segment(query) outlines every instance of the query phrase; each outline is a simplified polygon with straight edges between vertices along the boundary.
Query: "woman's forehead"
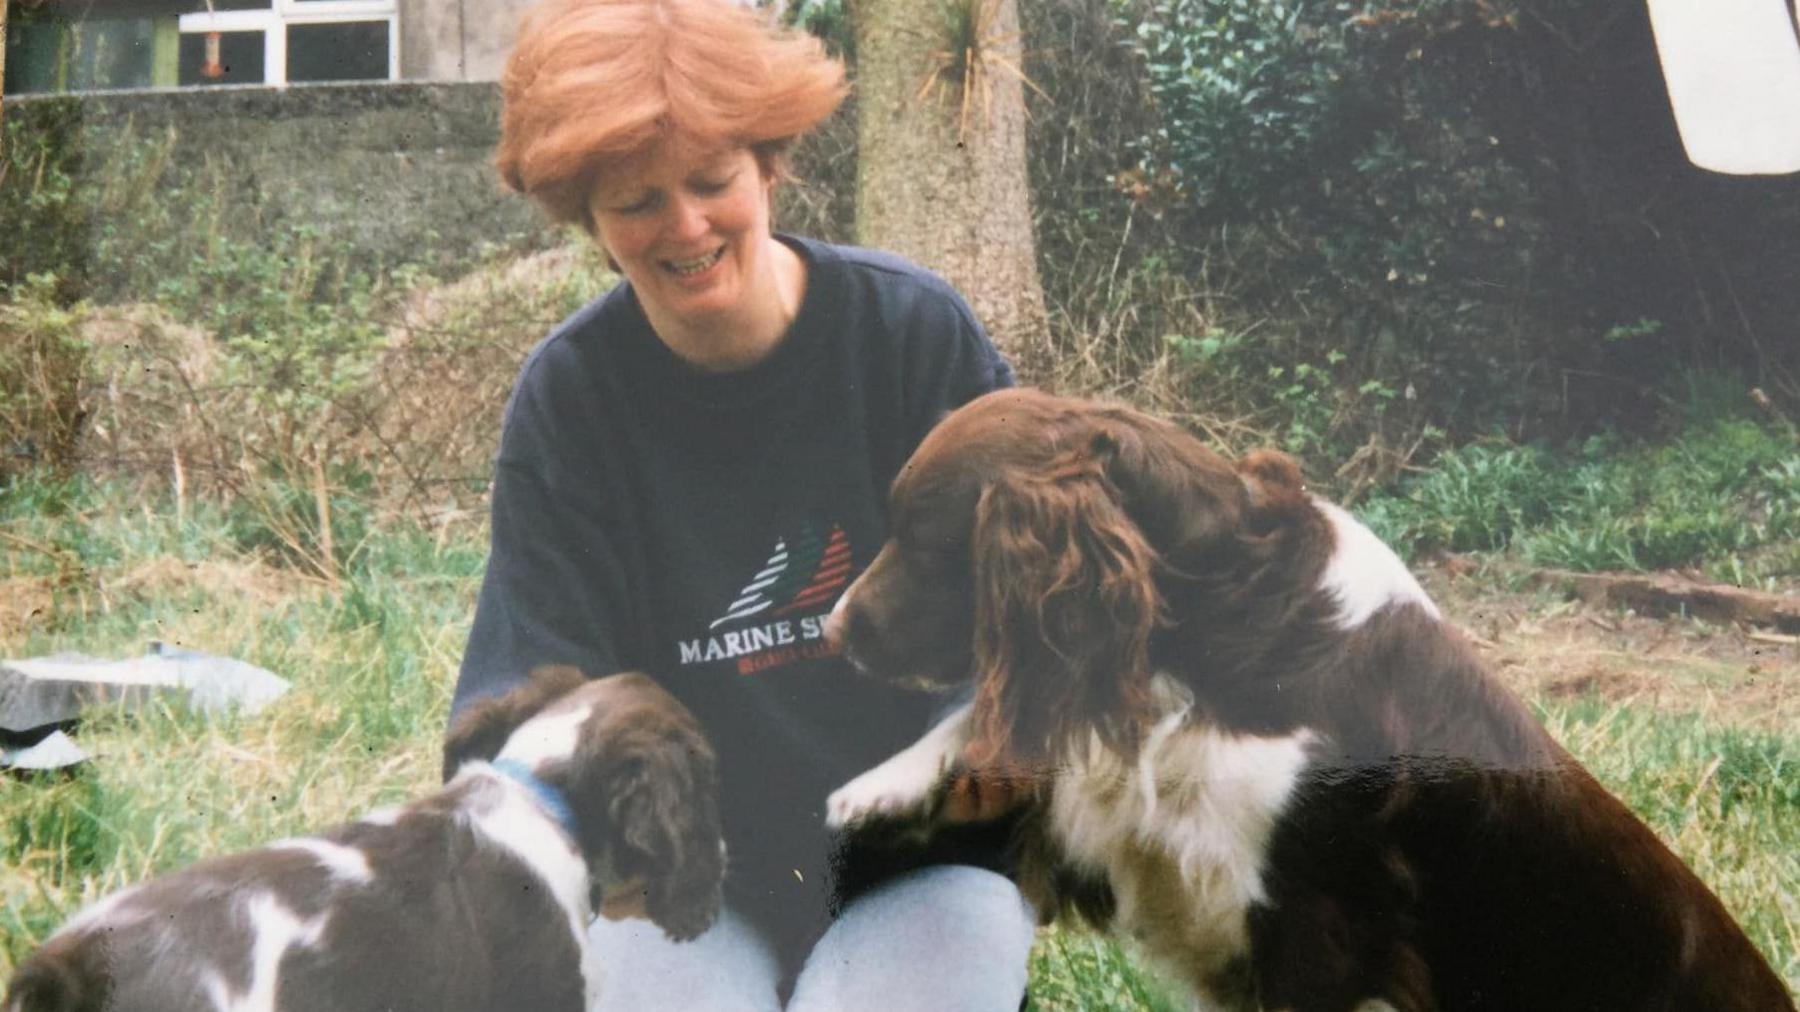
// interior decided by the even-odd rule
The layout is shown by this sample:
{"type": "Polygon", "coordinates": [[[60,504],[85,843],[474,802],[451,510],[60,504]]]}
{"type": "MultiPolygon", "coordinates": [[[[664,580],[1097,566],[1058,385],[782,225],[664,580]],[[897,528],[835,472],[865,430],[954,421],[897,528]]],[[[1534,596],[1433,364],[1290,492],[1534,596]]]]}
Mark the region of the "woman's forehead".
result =
{"type": "Polygon", "coordinates": [[[673,132],[651,145],[611,162],[601,170],[596,181],[596,191],[603,192],[628,189],[673,180],[681,180],[697,172],[727,168],[742,160],[754,158],[748,148],[728,142],[700,138],[681,132],[673,132]]]}

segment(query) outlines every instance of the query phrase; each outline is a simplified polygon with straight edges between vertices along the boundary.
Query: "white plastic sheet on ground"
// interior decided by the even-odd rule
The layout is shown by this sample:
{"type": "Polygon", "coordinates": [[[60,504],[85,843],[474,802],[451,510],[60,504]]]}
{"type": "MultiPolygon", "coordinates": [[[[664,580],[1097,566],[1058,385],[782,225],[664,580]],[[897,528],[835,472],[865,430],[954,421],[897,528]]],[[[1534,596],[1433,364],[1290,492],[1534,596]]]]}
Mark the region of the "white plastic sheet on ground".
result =
{"type": "Polygon", "coordinates": [[[13,769],[27,771],[56,770],[76,765],[89,759],[87,753],[78,746],[64,732],[56,731],[32,745],[15,749],[0,748],[0,769],[13,769]]]}
{"type": "MultiPolygon", "coordinates": [[[[171,699],[204,711],[236,710],[253,714],[286,693],[289,682],[264,669],[234,659],[153,643],[145,656],[114,661],[73,654],[17,660],[0,660],[0,730],[13,739],[34,737],[34,733],[72,724],[91,706],[134,708],[159,697],[171,699]]],[[[53,735],[0,753],[0,768],[59,768],[86,758],[71,740],[51,741],[53,735]]]]}

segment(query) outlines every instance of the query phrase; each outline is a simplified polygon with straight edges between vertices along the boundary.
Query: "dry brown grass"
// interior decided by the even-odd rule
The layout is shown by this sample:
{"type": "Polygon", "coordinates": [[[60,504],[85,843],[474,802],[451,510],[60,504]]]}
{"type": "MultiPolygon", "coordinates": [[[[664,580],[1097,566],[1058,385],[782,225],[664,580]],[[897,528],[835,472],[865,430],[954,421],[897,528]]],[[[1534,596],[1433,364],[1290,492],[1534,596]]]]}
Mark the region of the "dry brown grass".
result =
{"type": "Polygon", "coordinates": [[[569,312],[607,289],[612,280],[597,249],[583,240],[491,266],[449,283],[421,288],[400,304],[388,328],[386,344],[369,391],[352,410],[361,424],[359,457],[380,463],[401,505],[437,512],[449,511],[473,489],[485,484],[498,439],[502,410],[525,353],[569,312]]]}
{"type": "Polygon", "coordinates": [[[254,498],[262,479],[272,476],[307,485],[324,498],[339,492],[339,476],[355,472],[368,479],[378,511],[447,514],[471,505],[484,487],[497,443],[503,406],[525,353],[556,323],[611,284],[611,276],[591,243],[573,239],[568,245],[488,265],[445,283],[429,282],[381,307],[386,334],[365,382],[322,405],[302,401],[284,418],[254,381],[234,367],[214,336],[147,304],[72,309],[70,329],[87,355],[78,393],[85,420],[73,459],[88,473],[136,479],[173,489],[178,501],[219,490],[254,498]]]}

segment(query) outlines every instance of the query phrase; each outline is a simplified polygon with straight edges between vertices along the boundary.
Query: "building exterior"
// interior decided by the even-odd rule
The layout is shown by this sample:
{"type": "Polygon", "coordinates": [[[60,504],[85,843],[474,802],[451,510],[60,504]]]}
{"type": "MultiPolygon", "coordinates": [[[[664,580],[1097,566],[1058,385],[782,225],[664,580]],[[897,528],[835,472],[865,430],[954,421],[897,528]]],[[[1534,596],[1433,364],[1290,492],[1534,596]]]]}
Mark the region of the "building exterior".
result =
{"type": "Polygon", "coordinates": [[[103,89],[199,88],[223,85],[270,85],[338,81],[423,80],[496,80],[526,0],[0,0],[7,4],[4,95],[103,89]]]}

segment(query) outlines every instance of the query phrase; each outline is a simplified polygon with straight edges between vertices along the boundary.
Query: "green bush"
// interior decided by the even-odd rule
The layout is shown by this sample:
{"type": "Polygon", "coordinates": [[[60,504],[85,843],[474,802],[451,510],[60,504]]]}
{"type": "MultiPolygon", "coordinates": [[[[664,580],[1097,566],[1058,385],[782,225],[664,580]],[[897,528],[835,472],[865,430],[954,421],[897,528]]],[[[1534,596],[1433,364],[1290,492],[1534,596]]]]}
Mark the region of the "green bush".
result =
{"type": "Polygon", "coordinates": [[[0,221],[6,224],[0,231],[0,290],[27,284],[30,277],[47,275],[78,289],[89,257],[89,227],[94,212],[80,196],[75,180],[76,163],[70,138],[79,120],[78,103],[65,100],[57,108],[58,115],[45,115],[39,128],[29,131],[15,118],[7,120],[0,132],[0,221]]]}
{"type": "Polygon", "coordinates": [[[1533,564],[1582,570],[1640,570],[1702,566],[1721,578],[1744,582],[1800,575],[1796,560],[1781,552],[1800,537],[1800,449],[1788,435],[1746,418],[1697,418],[1677,437],[1659,444],[1597,435],[1571,453],[1555,454],[1541,447],[1478,443],[1443,453],[1428,471],[1367,502],[1361,511],[1373,529],[1404,551],[1512,551],[1533,564]]]}
{"type": "Polygon", "coordinates": [[[1338,81],[1345,67],[1345,34],[1341,26],[1361,6],[1341,0],[1152,0],[1146,12],[1133,11],[1135,36],[1163,122],[1159,132],[1141,141],[1147,161],[1164,165],[1176,175],[1170,181],[1194,207],[1212,215],[1246,220],[1307,198],[1309,167],[1335,141],[1345,110],[1339,107],[1348,94],[1338,81]]]}
{"type": "Polygon", "coordinates": [[[1654,569],[1707,564],[1727,567],[1747,554],[1800,536],[1800,446],[1747,418],[1704,421],[1666,445],[1618,445],[1615,441],[1594,440],[1587,449],[1590,459],[1573,469],[1569,479],[1574,495],[1557,510],[1553,523],[1520,539],[1521,554],[1535,563],[1581,569],[1654,569]]]}
{"type": "MultiPolygon", "coordinates": [[[[1226,295],[1227,330],[1263,325],[1268,365],[1317,360],[1319,342],[1346,355],[1340,391],[1373,381],[1411,393],[1417,407],[1399,420],[1413,431],[1432,423],[1461,438],[1502,425],[1515,433],[1584,431],[1604,422],[1645,427],[1661,412],[1655,390],[1666,377],[1697,368],[1756,374],[1792,398],[1800,344],[1774,341],[1800,313],[1800,293],[1780,280],[1800,270],[1800,180],[1725,180],[1687,164],[1670,118],[1644,10],[1601,0],[1554,0],[1529,6],[1505,0],[1117,0],[1147,74],[1160,122],[1137,139],[1134,197],[1169,218],[1175,269],[1226,295]]],[[[1394,422],[1344,413],[1340,403],[1338,452],[1394,422]]]]}
{"type": "Polygon", "coordinates": [[[1570,478],[1542,448],[1476,443],[1441,455],[1427,474],[1403,484],[1398,496],[1378,496],[1365,507],[1365,515],[1374,529],[1391,543],[1404,545],[1413,551],[1445,550],[1457,552],[1494,551],[1506,548],[1519,533],[1547,523],[1570,492],[1570,478]]]}

